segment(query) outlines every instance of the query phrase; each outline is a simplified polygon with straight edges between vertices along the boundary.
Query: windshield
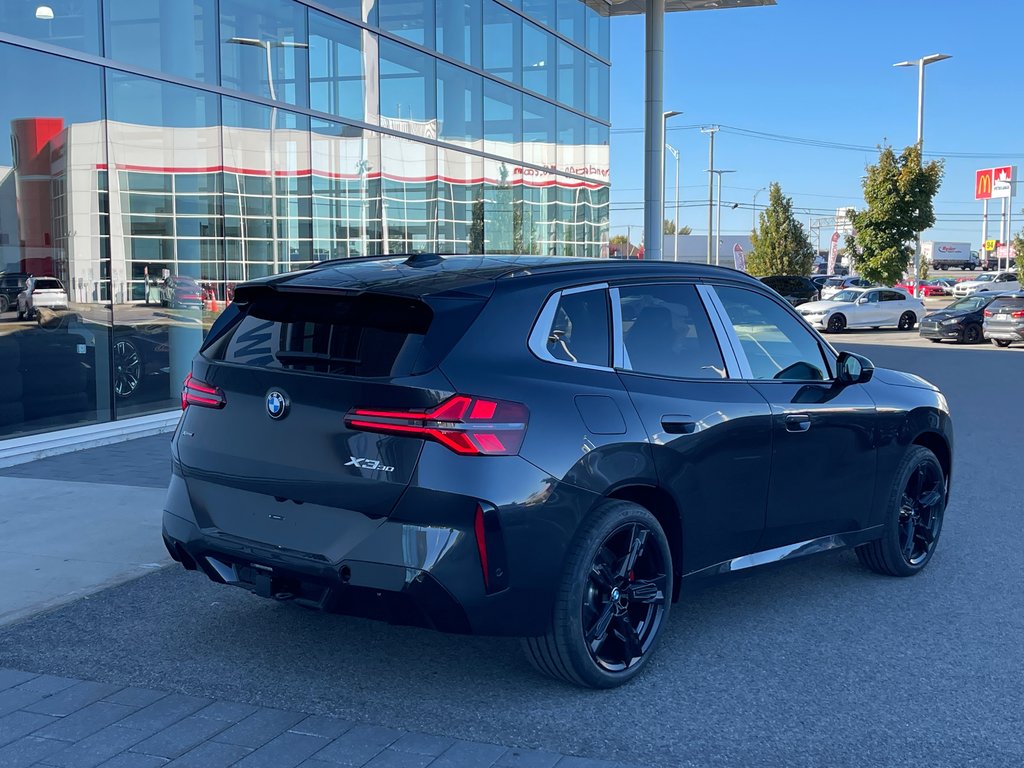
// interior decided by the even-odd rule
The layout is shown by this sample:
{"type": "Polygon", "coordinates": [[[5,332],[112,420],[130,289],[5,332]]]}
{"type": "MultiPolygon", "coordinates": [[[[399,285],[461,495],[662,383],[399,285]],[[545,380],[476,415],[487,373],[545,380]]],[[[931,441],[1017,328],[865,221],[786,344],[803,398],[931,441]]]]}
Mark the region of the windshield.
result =
{"type": "Polygon", "coordinates": [[[990,299],[983,297],[964,297],[955,301],[948,306],[946,310],[969,311],[974,311],[985,307],[990,299]]]}
{"type": "Polygon", "coordinates": [[[982,274],[977,278],[976,282],[989,282],[993,280],[995,276],[994,274],[982,274]]]}
{"type": "Polygon", "coordinates": [[[843,302],[854,302],[864,293],[861,291],[847,289],[839,292],[833,296],[829,300],[843,302]]]}

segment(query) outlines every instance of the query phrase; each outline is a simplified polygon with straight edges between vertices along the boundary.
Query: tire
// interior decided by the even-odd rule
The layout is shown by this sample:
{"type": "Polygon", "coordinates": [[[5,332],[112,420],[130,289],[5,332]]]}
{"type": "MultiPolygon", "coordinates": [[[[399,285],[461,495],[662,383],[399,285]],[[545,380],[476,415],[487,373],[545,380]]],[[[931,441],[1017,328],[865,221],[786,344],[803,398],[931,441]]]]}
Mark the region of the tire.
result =
{"type": "Polygon", "coordinates": [[[848,325],[845,317],[842,313],[831,316],[828,321],[826,331],[832,333],[838,333],[844,331],[848,325]]]}
{"type": "Polygon", "coordinates": [[[929,341],[931,341],[933,343],[940,343],[941,341],[941,339],[935,338],[930,338],[929,341]]]}
{"type": "Polygon", "coordinates": [[[1010,346],[1011,342],[1012,341],[1000,339],[992,339],[993,344],[1001,348],[1006,348],[1010,346]]]}
{"type": "Polygon", "coordinates": [[[584,687],[605,689],[619,686],[634,678],[653,654],[670,611],[672,592],[672,562],[668,542],[659,523],[649,511],[631,502],[611,500],[601,503],[582,524],[568,552],[561,582],[556,593],[550,627],[541,637],[522,638],[523,649],[532,665],[543,674],[584,687]],[[631,599],[628,592],[638,590],[631,599]]]}
{"type": "Polygon", "coordinates": [[[899,330],[913,330],[916,324],[917,320],[916,314],[910,311],[907,311],[902,314],[899,320],[898,326],[899,330]]]}
{"type": "Polygon", "coordinates": [[[0,295],[0,314],[5,313],[10,310],[10,303],[8,298],[4,295],[0,295]]]}
{"type": "Polygon", "coordinates": [[[946,479],[939,461],[932,452],[922,446],[912,445],[900,462],[887,502],[885,528],[881,538],[855,548],[857,557],[864,566],[879,574],[903,577],[918,574],[931,560],[941,532],[946,500],[946,479]]]}
{"type": "Polygon", "coordinates": [[[959,339],[960,343],[971,344],[976,344],[983,340],[983,333],[982,328],[980,325],[972,323],[964,328],[959,339]]]}

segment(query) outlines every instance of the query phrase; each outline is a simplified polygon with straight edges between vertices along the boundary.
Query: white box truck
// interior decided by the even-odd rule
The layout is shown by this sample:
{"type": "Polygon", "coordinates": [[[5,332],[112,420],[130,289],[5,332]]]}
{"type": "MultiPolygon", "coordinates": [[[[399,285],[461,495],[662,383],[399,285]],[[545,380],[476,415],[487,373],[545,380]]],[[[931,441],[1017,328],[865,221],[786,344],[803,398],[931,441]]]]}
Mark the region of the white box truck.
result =
{"type": "Polygon", "coordinates": [[[976,256],[972,254],[970,243],[962,242],[930,241],[923,241],[921,245],[922,255],[931,268],[938,270],[956,268],[973,271],[979,264],[976,256]]]}

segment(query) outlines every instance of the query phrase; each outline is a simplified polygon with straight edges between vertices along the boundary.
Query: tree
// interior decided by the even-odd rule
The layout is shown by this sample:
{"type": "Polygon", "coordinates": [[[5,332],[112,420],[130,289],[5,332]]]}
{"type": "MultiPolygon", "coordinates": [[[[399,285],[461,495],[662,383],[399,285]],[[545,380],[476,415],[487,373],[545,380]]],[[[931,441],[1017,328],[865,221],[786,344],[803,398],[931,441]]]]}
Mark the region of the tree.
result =
{"type": "Polygon", "coordinates": [[[769,202],[767,207],[759,216],[759,228],[751,233],[752,248],[747,260],[747,269],[750,274],[761,277],[771,275],[806,275],[810,273],[813,264],[815,252],[802,225],[793,215],[791,198],[784,196],[779,183],[773,182],[769,188],[769,202]]]}
{"type": "MultiPolygon", "coordinates": [[[[676,222],[665,218],[663,228],[664,235],[673,235],[677,234],[676,222]]],[[[692,228],[687,225],[683,225],[678,228],[678,234],[683,236],[692,234],[692,228]]]]}
{"type": "Polygon", "coordinates": [[[908,270],[914,253],[912,242],[917,234],[931,227],[935,221],[933,201],[942,181],[944,170],[943,161],[937,160],[923,164],[919,146],[905,148],[898,157],[890,146],[881,147],[877,164],[869,165],[862,185],[867,208],[859,211],[850,210],[848,215],[855,232],[846,238],[857,273],[871,281],[887,285],[896,284],[908,270]]]}
{"type": "Polygon", "coordinates": [[[1013,248],[1016,255],[1017,280],[1024,285],[1024,227],[1022,230],[1015,235],[1012,242],[1013,248]]]}

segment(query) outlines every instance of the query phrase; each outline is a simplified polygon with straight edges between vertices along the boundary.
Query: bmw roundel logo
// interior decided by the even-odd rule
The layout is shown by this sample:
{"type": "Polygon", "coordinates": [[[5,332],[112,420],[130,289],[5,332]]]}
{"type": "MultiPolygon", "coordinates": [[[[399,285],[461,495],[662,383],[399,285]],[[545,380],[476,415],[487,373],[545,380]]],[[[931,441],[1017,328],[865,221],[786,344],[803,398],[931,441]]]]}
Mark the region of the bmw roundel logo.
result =
{"type": "Polygon", "coordinates": [[[267,394],[266,401],[266,407],[268,415],[273,419],[281,419],[286,415],[288,407],[288,399],[283,393],[277,390],[272,390],[267,394]]]}

